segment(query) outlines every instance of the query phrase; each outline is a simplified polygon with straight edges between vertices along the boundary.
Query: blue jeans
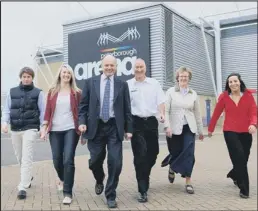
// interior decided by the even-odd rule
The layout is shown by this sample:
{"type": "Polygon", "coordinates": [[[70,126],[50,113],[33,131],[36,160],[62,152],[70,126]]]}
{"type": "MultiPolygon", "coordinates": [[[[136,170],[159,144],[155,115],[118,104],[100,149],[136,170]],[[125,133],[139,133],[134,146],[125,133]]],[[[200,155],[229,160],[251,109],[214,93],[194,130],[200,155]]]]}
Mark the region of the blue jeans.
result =
{"type": "Polygon", "coordinates": [[[74,163],[75,151],[78,143],[79,137],[74,128],[69,130],[65,131],[51,131],[49,135],[50,142],[52,153],[54,166],[60,180],[64,182],[63,192],[64,196],[68,196],[72,197],[72,190],[74,183],[74,179],[75,167],[74,163]]]}

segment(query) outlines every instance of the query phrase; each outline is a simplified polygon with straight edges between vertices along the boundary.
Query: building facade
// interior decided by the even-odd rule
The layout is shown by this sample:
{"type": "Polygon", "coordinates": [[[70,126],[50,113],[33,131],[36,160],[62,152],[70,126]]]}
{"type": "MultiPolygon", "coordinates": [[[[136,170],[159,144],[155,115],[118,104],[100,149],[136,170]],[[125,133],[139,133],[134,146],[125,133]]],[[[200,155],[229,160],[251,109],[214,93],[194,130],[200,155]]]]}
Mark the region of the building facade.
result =
{"type": "MultiPolygon", "coordinates": [[[[147,62],[148,75],[158,80],[165,91],[175,84],[175,71],[181,66],[186,66],[191,68],[193,72],[193,77],[190,85],[199,95],[202,116],[204,125],[206,125],[215,106],[216,100],[209,71],[209,67],[205,51],[204,42],[201,31],[200,26],[168,7],[160,3],[156,4],[148,4],[148,5],[114,13],[91,18],[86,20],[72,21],[63,25],[63,55],[58,55],[53,57],[53,52],[45,52],[45,55],[50,56],[48,60],[48,64],[54,76],[62,62],[69,63],[74,70],[79,87],[82,88],[83,80],[94,75],[100,74],[101,70],[101,60],[102,56],[108,53],[113,55],[117,58],[118,64],[118,76],[125,80],[133,77],[132,67],[136,57],[144,58],[147,62]]],[[[257,89],[257,16],[250,16],[234,19],[220,20],[221,35],[222,90],[224,90],[226,78],[231,72],[239,72],[246,83],[247,87],[253,89],[257,89]]],[[[215,39],[214,33],[206,26],[205,33],[214,79],[216,77],[215,39]]],[[[37,70],[38,86],[46,92],[49,88],[41,72],[37,70]]],[[[39,57],[39,66],[49,81],[53,80],[43,60],[39,57]]],[[[219,123],[221,125],[222,118],[219,123]]]]}
{"type": "Polygon", "coordinates": [[[257,15],[235,18],[221,21],[221,46],[222,68],[222,76],[223,84],[224,86],[227,76],[232,72],[237,72],[241,75],[243,80],[248,88],[255,90],[257,90],[257,15]]]}
{"type": "MultiPolygon", "coordinates": [[[[182,66],[186,66],[191,68],[193,72],[193,77],[190,85],[196,90],[200,97],[201,105],[204,121],[206,116],[206,100],[211,100],[212,103],[215,103],[214,92],[210,81],[210,76],[208,70],[208,63],[206,59],[205,50],[200,27],[190,20],[162,4],[152,4],[149,6],[141,7],[116,13],[81,21],[80,21],[63,24],[64,61],[70,64],[69,59],[72,55],[70,49],[73,48],[69,44],[70,37],[74,36],[85,31],[90,31],[107,27],[115,27],[119,24],[131,24],[127,22],[130,22],[148,18],[149,20],[149,47],[150,67],[151,77],[156,78],[161,84],[164,90],[174,85],[175,81],[175,70],[182,66]]],[[[215,42],[213,34],[206,31],[205,34],[207,40],[213,71],[215,77],[215,42]]],[[[87,45],[83,46],[83,41],[81,44],[82,48],[87,48],[87,45]]],[[[71,66],[74,68],[77,66],[73,65],[71,66]]],[[[79,36],[77,40],[81,40],[79,36]]],[[[102,34],[105,34],[105,29],[102,34]]]]}

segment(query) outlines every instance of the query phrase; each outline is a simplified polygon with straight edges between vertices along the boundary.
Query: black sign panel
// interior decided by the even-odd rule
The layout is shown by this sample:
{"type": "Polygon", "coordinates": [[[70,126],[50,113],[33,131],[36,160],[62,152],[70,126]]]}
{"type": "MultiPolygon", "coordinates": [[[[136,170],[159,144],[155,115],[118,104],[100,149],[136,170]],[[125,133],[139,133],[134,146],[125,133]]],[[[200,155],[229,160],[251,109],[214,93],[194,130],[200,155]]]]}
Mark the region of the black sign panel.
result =
{"type": "Polygon", "coordinates": [[[150,23],[149,19],[140,19],[140,20],[114,25],[107,26],[100,28],[73,33],[68,35],[68,63],[74,70],[77,84],[81,89],[83,86],[83,80],[93,76],[98,75],[102,72],[101,64],[101,60],[105,55],[110,54],[117,58],[117,71],[116,75],[123,80],[127,80],[133,77],[134,72],[133,67],[136,59],[141,58],[146,61],[147,76],[150,76],[150,39],[149,35],[150,31],[150,23]]]}

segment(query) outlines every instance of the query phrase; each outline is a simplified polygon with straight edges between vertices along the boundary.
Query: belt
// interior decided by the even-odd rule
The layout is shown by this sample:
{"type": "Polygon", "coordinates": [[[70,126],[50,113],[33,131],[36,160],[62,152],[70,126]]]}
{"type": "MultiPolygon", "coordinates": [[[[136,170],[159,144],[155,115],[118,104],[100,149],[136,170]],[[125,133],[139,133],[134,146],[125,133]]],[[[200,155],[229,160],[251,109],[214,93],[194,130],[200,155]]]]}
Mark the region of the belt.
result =
{"type": "Polygon", "coordinates": [[[135,118],[141,119],[145,121],[150,119],[157,118],[155,116],[143,117],[141,117],[133,115],[134,119],[135,118]]]}
{"type": "Polygon", "coordinates": [[[99,119],[100,122],[105,124],[115,121],[115,118],[113,116],[111,119],[110,117],[108,121],[104,121],[101,119],[99,119]]]}

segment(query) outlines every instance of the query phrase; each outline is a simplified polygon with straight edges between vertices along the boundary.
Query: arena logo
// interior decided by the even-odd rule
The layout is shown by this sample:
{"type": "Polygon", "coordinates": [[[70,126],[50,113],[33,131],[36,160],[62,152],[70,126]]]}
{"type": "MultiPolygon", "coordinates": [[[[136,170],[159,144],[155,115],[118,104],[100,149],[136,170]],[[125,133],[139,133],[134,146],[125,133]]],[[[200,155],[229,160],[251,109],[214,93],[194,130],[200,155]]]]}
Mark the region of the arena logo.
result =
{"type": "MultiPolygon", "coordinates": [[[[117,60],[117,70],[116,75],[118,76],[127,75],[125,76],[133,75],[134,73],[134,69],[133,69],[135,62],[137,58],[137,51],[136,49],[131,47],[132,46],[125,46],[121,47],[108,49],[104,49],[100,51],[101,53],[101,58],[102,59],[107,55],[113,55],[117,60]],[[116,57],[118,57],[125,57],[122,59],[116,57]]],[[[83,80],[91,77],[95,75],[100,75],[102,71],[101,62],[102,64],[101,60],[99,61],[96,61],[84,63],[80,63],[75,66],[74,71],[75,76],[77,80],[83,80]]]]}
{"type": "Polygon", "coordinates": [[[139,32],[138,31],[136,26],[132,27],[129,27],[121,36],[117,38],[109,34],[108,32],[100,33],[99,40],[98,38],[97,45],[99,46],[108,45],[109,41],[114,42],[112,43],[117,43],[122,42],[127,39],[130,40],[136,40],[140,39],[141,36],[139,32]]]}

